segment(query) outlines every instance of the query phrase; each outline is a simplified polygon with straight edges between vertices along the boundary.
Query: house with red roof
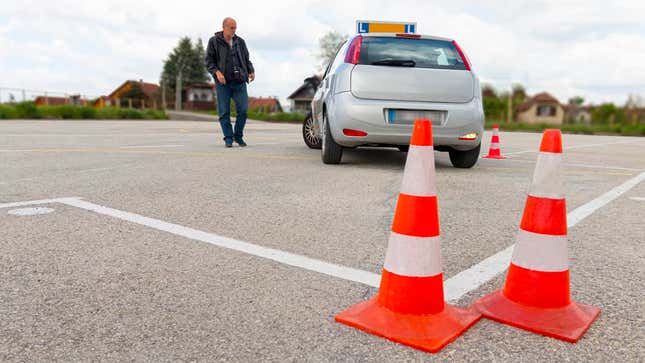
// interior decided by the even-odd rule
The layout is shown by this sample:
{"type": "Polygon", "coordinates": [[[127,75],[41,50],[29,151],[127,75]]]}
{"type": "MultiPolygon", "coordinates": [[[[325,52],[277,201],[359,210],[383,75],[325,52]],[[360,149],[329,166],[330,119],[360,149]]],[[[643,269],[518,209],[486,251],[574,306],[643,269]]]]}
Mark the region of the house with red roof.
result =
{"type": "Polygon", "coordinates": [[[269,113],[284,112],[278,99],[274,97],[266,97],[268,98],[260,97],[259,98],[253,97],[249,97],[248,102],[248,110],[255,112],[260,112],[269,113]]]}
{"type": "Polygon", "coordinates": [[[65,97],[54,97],[46,95],[41,96],[37,96],[34,100],[34,104],[37,106],[57,106],[68,105],[87,106],[88,102],[79,95],[73,95],[65,97]]]}
{"type": "MultiPolygon", "coordinates": [[[[106,97],[111,101],[110,104],[114,106],[121,107],[146,108],[156,108],[161,95],[159,85],[145,82],[142,80],[127,80],[106,97]]],[[[96,107],[105,107],[107,103],[105,102],[99,102],[96,107]]]]}
{"type": "Polygon", "coordinates": [[[534,124],[544,123],[545,124],[562,124],[565,117],[565,107],[554,97],[546,92],[542,92],[530,97],[517,108],[517,121],[521,123],[534,124]]]}
{"type": "Polygon", "coordinates": [[[322,77],[316,75],[306,78],[304,81],[287,99],[289,99],[291,103],[291,112],[298,112],[305,113],[311,110],[311,101],[312,101],[316,91],[322,80],[322,77]]]}

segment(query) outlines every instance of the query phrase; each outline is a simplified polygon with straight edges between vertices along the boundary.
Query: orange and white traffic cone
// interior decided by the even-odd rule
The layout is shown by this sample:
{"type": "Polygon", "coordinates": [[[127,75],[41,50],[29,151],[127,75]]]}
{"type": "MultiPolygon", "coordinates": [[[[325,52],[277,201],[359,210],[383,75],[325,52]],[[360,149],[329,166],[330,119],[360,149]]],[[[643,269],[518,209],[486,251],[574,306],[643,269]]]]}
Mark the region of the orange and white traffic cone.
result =
{"type": "Polygon", "coordinates": [[[501,154],[500,143],[499,132],[499,128],[498,124],[493,124],[493,134],[491,140],[489,151],[488,155],[482,158],[499,159],[505,159],[506,157],[501,154]]]}
{"type": "Polygon", "coordinates": [[[599,308],[574,302],[570,300],[566,210],[564,192],[561,176],[562,138],[559,130],[546,130],[543,136],[532,182],[512,257],[504,288],[486,296],[477,301],[474,305],[487,318],[513,326],[573,343],[580,339],[600,312],[599,308]]]}
{"type": "Polygon", "coordinates": [[[480,319],[481,315],[473,310],[463,310],[444,303],[439,223],[435,182],[435,170],[431,120],[417,120],[415,123],[388,246],[378,295],[367,301],[358,304],[335,316],[336,321],[391,340],[428,352],[436,352],[455,339],[480,319]]]}

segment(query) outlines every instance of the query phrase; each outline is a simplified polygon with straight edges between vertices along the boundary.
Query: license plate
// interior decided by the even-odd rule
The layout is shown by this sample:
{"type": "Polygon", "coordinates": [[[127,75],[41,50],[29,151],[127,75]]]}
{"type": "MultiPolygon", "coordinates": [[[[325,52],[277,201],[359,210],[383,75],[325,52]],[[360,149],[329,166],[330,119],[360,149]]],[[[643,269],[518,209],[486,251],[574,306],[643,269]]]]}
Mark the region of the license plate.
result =
{"type": "Polygon", "coordinates": [[[388,117],[388,123],[393,124],[401,124],[410,125],[414,124],[415,120],[420,119],[428,119],[432,120],[432,124],[436,126],[442,124],[444,119],[445,111],[417,110],[409,110],[389,109],[387,113],[388,117]]]}

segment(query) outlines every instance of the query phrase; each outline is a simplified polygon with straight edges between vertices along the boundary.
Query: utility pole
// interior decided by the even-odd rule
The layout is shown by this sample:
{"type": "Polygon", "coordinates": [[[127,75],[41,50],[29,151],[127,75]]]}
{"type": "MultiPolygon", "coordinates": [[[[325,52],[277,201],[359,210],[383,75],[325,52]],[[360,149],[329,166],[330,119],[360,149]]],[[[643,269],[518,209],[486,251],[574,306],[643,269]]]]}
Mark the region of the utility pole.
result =
{"type": "Polygon", "coordinates": [[[165,112],[166,108],[166,83],[164,79],[162,79],[161,82],[162,93],[162,97],[161,101],[162,105],[161,107],[165,112]]]}
{"type": "Polygon", "coordinates": [[[183,67],[180,67],[178,73],[176,82],[175,103],[175,110],[177,111],[181,110],[181,101],[182,81],[182,73],[183,67]]]}
{"type": "Polygon", "coordinates": [[[510,90],[508,98],[507,117],[507,123],[511,123],[512,121],[512,96],[513,92],[511,87],[511,92],[510,90]]]}
{"type": "Polygon", "coordinates": [[[25,89],[23,89],[22,92],[22,99],[24,103],[26,100],[26,96],[25,89]]]}
{"type": "Polygon", "coordinates": [[[183,71],[185,66],[184,59],[180,57],[177,62],[177,67],[178,71],[176,80],[175,99],[175,110],[180,112],[182,105],[182,91],[183,71]]]}

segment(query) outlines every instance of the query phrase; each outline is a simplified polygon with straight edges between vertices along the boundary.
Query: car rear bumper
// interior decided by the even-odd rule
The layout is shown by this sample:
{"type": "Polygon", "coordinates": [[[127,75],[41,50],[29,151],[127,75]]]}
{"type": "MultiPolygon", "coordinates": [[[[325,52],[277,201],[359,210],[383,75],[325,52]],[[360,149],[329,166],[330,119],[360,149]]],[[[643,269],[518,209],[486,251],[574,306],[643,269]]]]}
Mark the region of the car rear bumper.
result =
{"type": "Polygon", "coordinates": [[[388,124],[386,114],[388,109],[432,110],[445,112],[445,117],[441,122],[433,121],[433,141],[436,146],[448,146],[461,150],[469,150],[480,144],[483,132],[484,116],[480,98],[475,98],[467,103],[447,103],[409,102],[361,99],[354,97],[349,91],[334,95],[333,100],[327,107],[329,113],[330,127],[334,140],[339,144],[346,147],[351,147],[374,144],[397,145],[409,145],[413,125],[388,124]],[[343,129],[350,129],[366,132],[367,136],[360,137],[354,136],[347,136],[343,133],[343,129]],[[459,140],[460,136],[475,132],[478,137],[474,140],[459,140]]]}

